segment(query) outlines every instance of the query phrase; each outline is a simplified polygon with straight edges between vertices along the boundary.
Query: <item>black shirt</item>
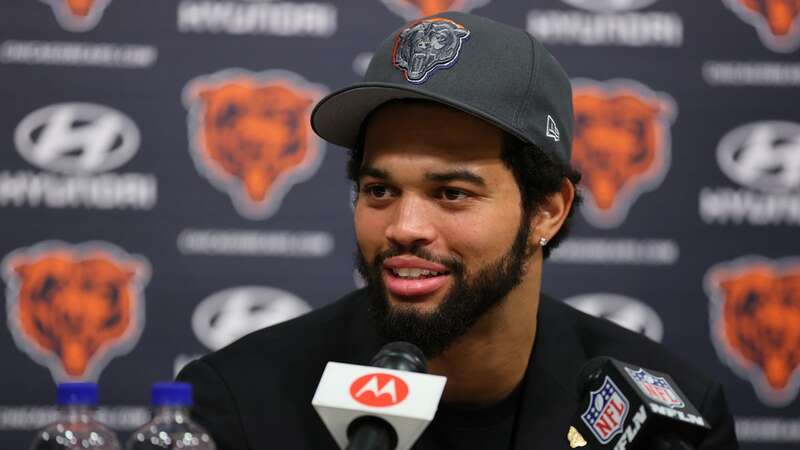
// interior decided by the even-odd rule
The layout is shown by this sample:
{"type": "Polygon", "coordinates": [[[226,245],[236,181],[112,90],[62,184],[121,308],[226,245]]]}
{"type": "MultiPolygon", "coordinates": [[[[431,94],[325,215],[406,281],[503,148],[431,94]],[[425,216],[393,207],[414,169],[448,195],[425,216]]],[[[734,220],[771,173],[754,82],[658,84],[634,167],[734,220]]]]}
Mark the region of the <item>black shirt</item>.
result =
{"type": "Polygon", "coordinates": [[[466,408],[445,404],[441,404],[434,419],[413,448],[417,450],[502,450],[511,449],[522,392],[521,383],[507,397],[496,404],[485,408],[466,408]]]}

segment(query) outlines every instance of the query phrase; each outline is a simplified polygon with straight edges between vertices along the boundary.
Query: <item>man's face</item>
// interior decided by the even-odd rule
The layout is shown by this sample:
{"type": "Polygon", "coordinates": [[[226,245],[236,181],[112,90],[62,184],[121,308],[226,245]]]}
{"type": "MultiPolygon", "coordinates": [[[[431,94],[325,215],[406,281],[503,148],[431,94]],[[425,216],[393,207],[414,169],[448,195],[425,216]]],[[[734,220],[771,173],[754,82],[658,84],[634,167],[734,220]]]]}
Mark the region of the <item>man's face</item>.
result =
{"type": "Polygon", "coordinates": [[[408,340],[416,344],[430,357],[435,356],[468,330],[483,314],[501,301],[520,282],[529,254],[529,219],[523,216],[519,190],[513,175],[500,158],[503,134],[498,128],[467,114],[442,106],[426,103],[394,103],[379,109],[368,124],[355,213],[355,227],[359,251],[359,269],[369,288],[372,313],[387,340],[408,340]]]}

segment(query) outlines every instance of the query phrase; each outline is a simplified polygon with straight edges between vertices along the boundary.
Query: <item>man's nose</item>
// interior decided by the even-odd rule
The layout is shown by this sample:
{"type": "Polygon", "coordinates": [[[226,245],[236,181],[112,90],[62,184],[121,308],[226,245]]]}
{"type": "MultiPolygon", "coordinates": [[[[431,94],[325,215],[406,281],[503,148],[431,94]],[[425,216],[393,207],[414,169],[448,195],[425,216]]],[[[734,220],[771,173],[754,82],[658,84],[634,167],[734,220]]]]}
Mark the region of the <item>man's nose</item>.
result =
{"type": "Polygon", "coordinates": [[[424,246],[434,241],[436,236],[436,230],[430,216],[430,212],[428,206],[424,200],[416,196],[406,195],[401,198],[396,207],[392,221],[386,229],[386,238],[391,241],[396,245],[410,248],[416,246],[424,246]]]}

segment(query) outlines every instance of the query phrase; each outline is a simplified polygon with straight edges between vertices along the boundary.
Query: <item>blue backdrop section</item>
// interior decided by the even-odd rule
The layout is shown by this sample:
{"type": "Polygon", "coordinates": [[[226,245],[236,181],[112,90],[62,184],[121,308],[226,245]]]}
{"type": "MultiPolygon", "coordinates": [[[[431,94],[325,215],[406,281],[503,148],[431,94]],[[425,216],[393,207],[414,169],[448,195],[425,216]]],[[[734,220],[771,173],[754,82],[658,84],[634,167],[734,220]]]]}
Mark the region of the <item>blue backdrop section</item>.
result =
{"type": "Polygon", "coordinates": [[[26,448],[35,430],[52,419],[55,381],[96,380],[101,385],[101,417],[124,436],[146,420],[149,387],[152,381],[170,379],[186,362],[252,331],[327,304],[360,284],[352,265],[351,187],[343,175],[347,153],[316,138],[307,123],[311,106],[324,94],[361,78],[376,43],[405,22],[444,9],[472,11],[524,29],[538,37],[563,64],[573,80],[576,117],[574,162],[584,173],[584,201],[572,235],[545,265],[544,289],[579,308],[642,332],[682,355],[725,385],[744,450],[797,448],[800,443],[800,247],[800,116],[796,107],[800,85],[800,2],[789,0],[711,0],[697,3],[662,0],[188,0],[5,0],[0,7],[0,253],[7,332],[0,332],[0,442],[4,448],[26,448]]]}

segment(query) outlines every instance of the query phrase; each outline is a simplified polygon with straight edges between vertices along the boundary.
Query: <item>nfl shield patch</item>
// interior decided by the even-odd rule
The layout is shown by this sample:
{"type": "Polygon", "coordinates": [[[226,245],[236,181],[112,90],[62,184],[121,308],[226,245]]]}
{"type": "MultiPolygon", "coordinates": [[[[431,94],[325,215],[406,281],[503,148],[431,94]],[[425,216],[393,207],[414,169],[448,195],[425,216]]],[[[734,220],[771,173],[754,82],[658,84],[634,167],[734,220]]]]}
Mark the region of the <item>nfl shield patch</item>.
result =
{"type": "Polygon", "coordinates": [[[624,367],[627,373],[645,395],[649,398],[664,405],[674,408],[683,408],[685,404],[677,393],[670,385],[665,378],[655,376],[640,368],[635,371],[627,367],[624,367]]]}
{"type": "Polygon", "coordinates": [[[629,403],[621,391],[607,375],[602,386],[597,390],[590,392],[589,408],[581,416],[582,421],[595,436],[600,443],[606,444],[618,434],[622,433],[625,420],[629,410],[629,403]]]}

